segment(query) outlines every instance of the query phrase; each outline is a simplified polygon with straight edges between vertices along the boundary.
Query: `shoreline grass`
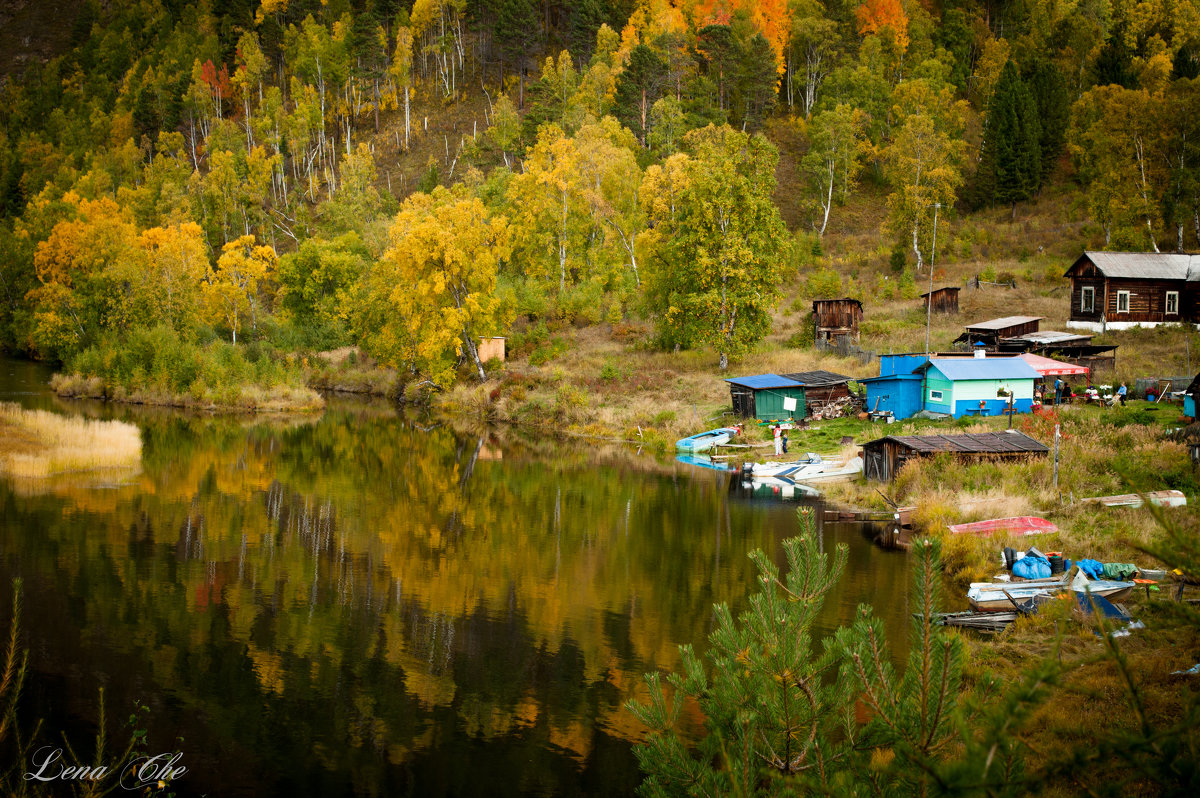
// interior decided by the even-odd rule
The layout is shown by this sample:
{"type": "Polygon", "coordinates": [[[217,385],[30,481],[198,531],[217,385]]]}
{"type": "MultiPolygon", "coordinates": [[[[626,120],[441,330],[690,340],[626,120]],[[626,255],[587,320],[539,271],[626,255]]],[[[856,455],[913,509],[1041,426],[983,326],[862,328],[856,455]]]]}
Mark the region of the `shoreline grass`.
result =
{"type": "Polygon", "coordinates": [[[0,403],[0,472],[10,477],[39,479],[70,472],[91,471],[127,470],[140,468],[142,443],[139,429],[133,425],[117,421],[102,421],[62,416],[46,411],[25,409],[13,403],[0,403]]]}

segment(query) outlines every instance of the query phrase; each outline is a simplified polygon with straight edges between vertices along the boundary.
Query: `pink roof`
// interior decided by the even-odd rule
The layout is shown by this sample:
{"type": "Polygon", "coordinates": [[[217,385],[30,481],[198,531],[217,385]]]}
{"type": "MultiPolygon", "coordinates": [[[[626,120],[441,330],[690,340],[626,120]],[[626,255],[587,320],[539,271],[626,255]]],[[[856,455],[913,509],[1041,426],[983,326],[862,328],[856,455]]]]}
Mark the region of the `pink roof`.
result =
{"type": "Polygon", "coordinates": [[[1079,366],[1032,354],[1026,353],[1019,356],[1037,371],[1044,376],[1071,375],[1087,375],[1089,371],[1088,367],[1079,366]]]}

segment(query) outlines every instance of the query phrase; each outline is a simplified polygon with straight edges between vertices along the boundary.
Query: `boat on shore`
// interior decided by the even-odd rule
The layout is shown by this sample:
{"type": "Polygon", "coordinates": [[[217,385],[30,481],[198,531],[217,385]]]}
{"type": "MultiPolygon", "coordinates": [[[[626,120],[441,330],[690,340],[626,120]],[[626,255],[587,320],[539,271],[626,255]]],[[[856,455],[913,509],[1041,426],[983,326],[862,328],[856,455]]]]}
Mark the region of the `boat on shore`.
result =
{"type": "Polygon", "coordinates": [[[989,537],[994,534],[1006,534],[1014,536],[1055,533],[1059,530],[1056,525],[1044,518],[1028,516],[995,519],[990,519],[981,521],[947,526],[950,532],[957,534],[972,534],[984,537],[989,537]]]}
{"type": "Polygon", "coordinates": [[[694,453],[708,451],[715,447],[726,443],[739,432],[735,427],[725,427],[711,430],[680,439],[676,443],[676,450],[694,453]]]}
{"type": "Polygon", "coordinates": [[[815,453],[808,453],[804,459],[789,462],[753,463],[745,463],[742,467],[742,477],[744,482],[761,482],[769,480],[784,480],[796,484],[808,484],[852,480],[863,472],[863,462],[861,457],[855,456],[842,463],[827,461],[815,453]]]}
{"type": "Polygon", "coordinates": [[[1173,507],[1186,506],[1187,502],[1185,494],[1178,490],[1162,490],[1138,494],[1125,494],[1109,496],[1084,498],[1083,502],[1097,503],[1107,507],[1124,507],[1137,508],[1142,506],[1147,501],[1152,505],[1160,507],[1173,507]]]}
{"type": "Polygon", "coordinates": [[[1080,592],[1089,591],[1092,595],[1104,597],[1111,602],[1121,600],[1129,596],[1136,586],[1133,582],[1105,580],[1092,580],[1082,583],[1059,580],[1050,582],[1030,583],[973,583],[967,594],[968,602],[972,609],[978,612],[1005,612],[1017,610],[1019,605],[1039,597],[1052,597],[1069,590],[1080,592]]]}

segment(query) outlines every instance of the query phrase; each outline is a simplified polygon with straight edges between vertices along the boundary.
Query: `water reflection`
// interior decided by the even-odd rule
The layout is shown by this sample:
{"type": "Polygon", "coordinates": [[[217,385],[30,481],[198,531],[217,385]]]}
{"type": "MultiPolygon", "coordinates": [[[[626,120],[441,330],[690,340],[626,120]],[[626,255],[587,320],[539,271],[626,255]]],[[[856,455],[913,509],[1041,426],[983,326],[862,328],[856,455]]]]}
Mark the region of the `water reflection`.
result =
{"type": "MultiPolygon", "coordinates": [[[[641,692],[642,672],[676,667],[679,643],[704,644],[716,601],[740,605],[753,584],[748,552],[756,547],[781,555],[780,541],[795,533],[795,503],[767,501],[730,488],[727,474],[662,464],[624,452],[482,435],[397,416],[389,407],[337,402],[320,418],[255,421],[104,406],[100,411],[137,422],[144,432],[144,463],[137,479],[101,489],[81,481],[57,480],[35,494],[0,483],[0,560],[5,576],[25,576],[34,684],[26,712],[48,718],[46,733],[84,733],[97,717],[96,688],[106,684],[110,706],[123,710],[136,697],[152,706],[151,740],[166,751],[180,735],[191,772],[185,789],[214,794],[630,794],[639,779],[629,746],[641,730],[621,704],[641,692]]],[[[894,638],[906,632],[904,557],[872,547],[856,525],[822,524],[822,545],[849,544],[849,571],[818,622],[824,631],[851,621],[858,602],[875,601],[894,638]]]]}

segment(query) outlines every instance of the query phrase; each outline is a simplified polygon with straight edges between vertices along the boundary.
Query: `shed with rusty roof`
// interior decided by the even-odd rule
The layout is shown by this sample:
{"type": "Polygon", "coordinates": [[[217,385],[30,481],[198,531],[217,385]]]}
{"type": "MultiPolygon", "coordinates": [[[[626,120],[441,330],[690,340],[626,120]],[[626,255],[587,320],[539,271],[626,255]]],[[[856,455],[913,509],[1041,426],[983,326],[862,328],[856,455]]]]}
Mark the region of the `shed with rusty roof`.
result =
{"type": "Polygon", "coordinates": [[[999,432],[944,435],[887,436],[864,444],[864,473],[867,478],[887,482],[892,481],[907,462],[919,458],[943,454],[965,459],[1021,459],[1048,454],[1048,447],[1018,430],[1009,430],[999,432]]]}
{"type": "Polygon", "coordinates": [[[931,313],[955,314],[959,312],[959,296],[960,288],[956,286],[946,286],[920,295],[927,307],[932,303],[931,313]]]}
{"type": "Polygon", "coordinates": [[[999,343],[1002,339],[1036,333],[1043,317],[1019,316],[1009,316],[979,322],[964,326],[965,332],[956,339],[954,343],[966,343],[970,348],[982,343],[989,350],[999,349],[999,343]]]}

